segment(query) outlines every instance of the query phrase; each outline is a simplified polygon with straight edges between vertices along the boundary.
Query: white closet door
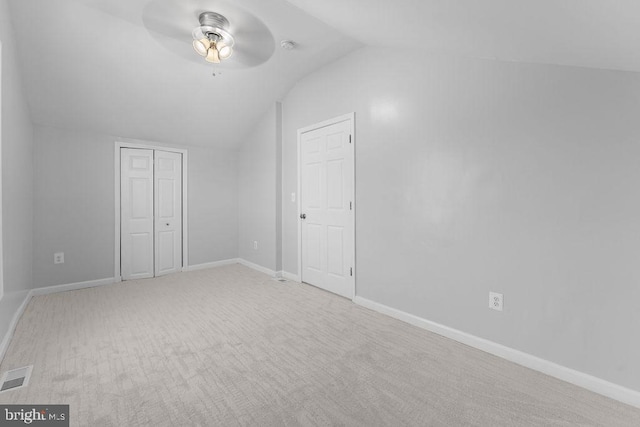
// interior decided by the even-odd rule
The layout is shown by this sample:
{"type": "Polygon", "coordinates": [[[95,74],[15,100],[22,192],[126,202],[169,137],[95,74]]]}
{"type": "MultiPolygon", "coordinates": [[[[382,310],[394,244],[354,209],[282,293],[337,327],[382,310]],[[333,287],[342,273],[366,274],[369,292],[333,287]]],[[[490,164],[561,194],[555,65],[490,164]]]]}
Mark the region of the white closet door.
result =
{"type": "Polygon", "coordinates": [[[153,150],[122,148],[121,153],[121,272],[123,280],[154,277],[154,217],[153,184],[154,165],[153,158],[153,150]]]}
{"type": "Polygon", "coordinates": [[[155,150],[155,183],[154,188],[155,210],[155,275],[158,276],[182,271],[182,154],[155,150]]]}

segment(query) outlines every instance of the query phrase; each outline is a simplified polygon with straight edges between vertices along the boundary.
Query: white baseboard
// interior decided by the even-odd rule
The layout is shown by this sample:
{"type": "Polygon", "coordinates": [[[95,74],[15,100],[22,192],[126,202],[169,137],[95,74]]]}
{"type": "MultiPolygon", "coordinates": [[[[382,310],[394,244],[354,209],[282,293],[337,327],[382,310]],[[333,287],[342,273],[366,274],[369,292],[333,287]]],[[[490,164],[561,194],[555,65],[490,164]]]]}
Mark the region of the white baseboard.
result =
{"type": "Polygon", "coordinates": [[[282,275],[279,277],[282,277],[287,280],[299,283],[301,282],[300,277],[296,274],[291,273],[284,271],[282,271],[278,273],[282,275]]]}
{"type": "Polygon", "coordinates": [[[259,265],[248,261],[241,258],[240,257],[237,261],[237,262],[245,266],[269,275],[273,277],[275,277],[276,273],[275,271],[259,265]]]}
{"type": "Polygon", "coordinates": [[[624,387],[590,375],[520,351],[422,318],[361,297],[357,295],[354,299],[354,303],[405,322],[478,349],[526,367],[624,403],[640,408],[640,392],[624,387]]]}
{"type": "Polygon", "coordinates": [[[205,269],[218,267],[226,265],[237,264],[241,264],[245,266],[260,272],[264,273],[273,277],[283,277],[289,280],[297,280],[294,278],[298,277],[285,272],[275,272],[275,271],[251,262],[241,258],[235,258],[231,259],[213,262],[189,266],[184,271],[193,271],[205,269]]]}
{"type": "Polygon", "coordinates": [[[2,361],[7,351],[12,338],[16,327],[19,320],[26,308],[26,307],[32,296],[31,290],[26,294],[23,300],[18,309],[12,318],[9,328],[0,344],[0,364],[2,361]]]}
{"type": "Polygon", "coordinates": [[[113,278],[104,278],[106,279],[101,279],[67,284],[50,286],[32,289],[30,293],[32,296],[45,295],[55,293],[81,289],[112,284],[117,281],[113,278]]]}
{"type": "Polygon", "coordinates": [[[184,271],[195,271],[199,270],[212,268],[239,263],[239,258],[233,258],[235,259],[230,259],[212,262],[194,265],[188,266],[182,270],[184,271]]]}

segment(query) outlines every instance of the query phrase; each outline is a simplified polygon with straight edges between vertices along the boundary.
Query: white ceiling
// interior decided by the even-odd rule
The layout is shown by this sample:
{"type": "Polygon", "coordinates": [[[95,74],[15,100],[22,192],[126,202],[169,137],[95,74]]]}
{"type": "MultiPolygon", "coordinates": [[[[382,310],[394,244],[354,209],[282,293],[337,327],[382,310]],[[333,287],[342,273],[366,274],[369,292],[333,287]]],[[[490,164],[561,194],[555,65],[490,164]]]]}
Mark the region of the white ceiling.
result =
{"type": "Polygon", "coordinates": [[[87,130],[125,137],[154,141],[233,148],[237,146],[259,117],[303,76],[361,46],[356,42],[283,0],[237,0],[232,3],[216,0],[17,0],[10,3],[12,16],[27,97],[34,123],[66,128],[87,130]],[[227,65],[217,67],[222,75],[212,76],[213,66],[197,56],[191,45],[191,30],[197,26],[199,12],[209,9],[228,15],[233,32],[250,31],[246,26],[261,21],[272,33],[273,54],[269,60],[257,66],[239,67],[236,59],[242,58],[242,47],[238,39],[236,52],[227,65]],[[180,42],[147,30],[162,20],[177,24],[168,31],[184,30],[184,41],[180,42]],[[297,42],[297,49],[287,52],[278,46],[284,38],[297,42]]]}
{"type": "Polygon", "coordinates": [[[293,4],[363,43],[388,47],[399,46],[419,47],[427,51],[480,58],[634,71],[640,71],[640,1],[636,0],[395,0],[391,1],[351,0],[288,0],[293,4]]]}
{"type": "Polygon", "coordinates": [[[363,45],[416,48],[426,52],[505,60],[635,71],[640,71],[640,0],[327,0],[78,0],[11,0],[11,8],[29,102],[35,123],[71,128],[79,128],[141,139],[235,148],[258,117],[305,75],[363,45]],[[247,68],[238,62],[221,68],[222,75],[211,77],[212,67],[199,59],[191,50],[191,29],[197,25],[197,14],[206,9],[228,14],[232,26],[249,22],[262,23],[273,33],[274,54],[267,62],[247,68]],[[159,35],[157,30],[163,21],[173,25],[168,31],[175,36],[184,31],[184,42],[159,35]],[[300,46],[292,52],[278,48],[282,39],[294,39],[300,46]],[[243,10],[250,13],[256,21],[241,19],[243,10]]]}

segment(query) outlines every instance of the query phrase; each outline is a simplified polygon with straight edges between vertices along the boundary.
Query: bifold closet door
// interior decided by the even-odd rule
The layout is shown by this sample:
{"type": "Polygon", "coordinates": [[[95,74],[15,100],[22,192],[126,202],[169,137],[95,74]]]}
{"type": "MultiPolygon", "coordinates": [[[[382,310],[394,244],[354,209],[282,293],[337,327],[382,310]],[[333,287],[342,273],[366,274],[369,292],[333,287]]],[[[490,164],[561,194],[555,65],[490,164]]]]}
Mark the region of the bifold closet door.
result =
{"type": "Polygon", "coordinates": [[[121,272],[123,280],[127,280],[154,277],[154,194],[153,190],[154,176],[154,150],[140,149],[130,149],[122,148],[121,153],[121,272]]]}
{"type": "Polygon", "coordinates": [[[123,280],[146,278],[182,271],[182,155],[178,153],[147,149],[139,149],[121,148],[121,274],[123,280]]]}
{"type": "Polygon", "coordinates": [[[182,154],[155,150],[155,183],[154,187],[155,219],[155,275],[158,276],[178,272],[182,270],[182,158],[182,154]]]}

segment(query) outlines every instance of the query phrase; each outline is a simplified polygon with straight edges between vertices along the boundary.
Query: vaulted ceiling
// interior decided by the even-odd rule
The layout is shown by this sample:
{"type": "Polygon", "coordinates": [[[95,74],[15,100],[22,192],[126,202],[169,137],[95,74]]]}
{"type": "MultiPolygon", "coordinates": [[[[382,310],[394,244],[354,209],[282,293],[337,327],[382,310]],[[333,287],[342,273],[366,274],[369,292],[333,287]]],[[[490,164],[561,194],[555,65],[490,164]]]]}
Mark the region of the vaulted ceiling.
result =
{"type": "Polygon", "coordinates": [[[397,0],[390,1],[370,0],[288,0],[294,5],[360,42],[383,47],[396,47],[411,46],[433,53],[503,60],[634,71],[640,71],[640,2],[636,0],[397,0]]]}
{"type": "MultiPolygon", "coordinates": [[[[274,102],[282,97],[300,78],[360,46],[357,42],[283,0],[243,0],[230,2],[215,0],[18,0],[10,4],[28,102],[35,123],[66,128],[87,130],[125,137],[155,141],[234,148],[240,143],[253,124],[274,102]],[[193,51],[191,31],[198,25],[198,15],[207,9],[226,15],[234,32],[249,32],[260,23],[271,32],[271,56],[262,64],[239,64],[244,46],[238,40],[236,52],[227,62],[214,67],[193,51]],[[288,52],[279,47],[282,39],[295,40],[297,48],[288,52]],[[167,32],[156,31],[164,21],[167,25],[167,32]],[[181,36],[182,41],[170,36],[181,36]]],[[[259,40],[260,46],[269,48],[269,44],[259,40]]]]}
{"type": "Polygon", "coordinates": [[[9,0],[27,95],[34,123],[87,130],[140,139],[233,148],[240,144],[253,123],[301,78],[364,45],[379,47],[383,65],[385,49],[412,48],[418,54],[437,54],[633,71],[640,71],[640,2],[633,0],[393,0],[95,0],[9,0]],[[233,30],[242,33],[265,27],[271,32],[251,46],[265,61],[243,62],[242,45],[228,62],[214,68],[197,56],[191,46],[191,30],[198,25],[198,13],[209,9],[227,15],[233,30]],[[283,39],[295,40],[297,48],[289,52],[278,47],[283,39]]]}

